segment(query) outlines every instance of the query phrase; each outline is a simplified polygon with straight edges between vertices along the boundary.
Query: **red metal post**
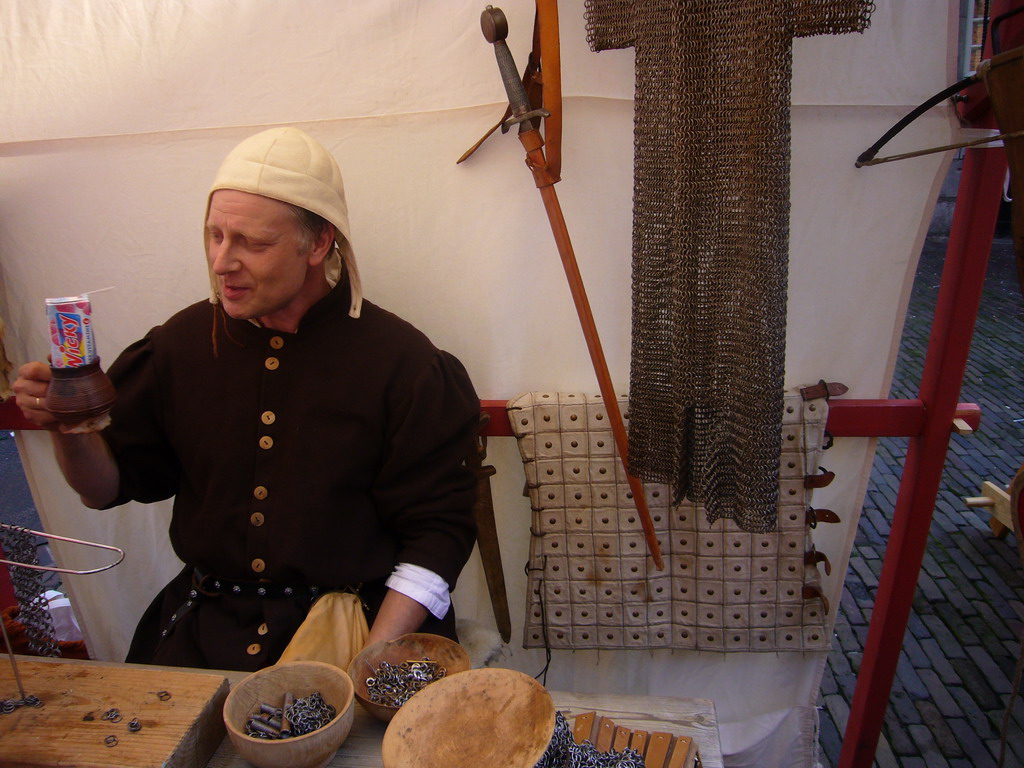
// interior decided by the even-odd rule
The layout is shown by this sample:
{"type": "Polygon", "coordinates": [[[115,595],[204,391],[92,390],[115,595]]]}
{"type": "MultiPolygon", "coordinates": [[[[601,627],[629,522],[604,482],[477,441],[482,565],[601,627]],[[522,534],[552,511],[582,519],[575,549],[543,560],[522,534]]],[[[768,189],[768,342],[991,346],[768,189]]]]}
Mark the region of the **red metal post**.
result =
{"type": "Polygon", "coordinates": [[[966,150],[930,340],[918,396],[926,410],[922,432],[910,440],[864,652],[839,761],[839,768],[869,768],[873,762],[924,554],[980,300],[1007,166],[1003,148],[966,150]]]}
{"type": "MultiPolygon", "coordinates": [[[[0,610],[17,603],[16,597],[7,564],[0,564],[0,610]]],[[[0,559],[4,558],[4,551],[2,546],[0,546],[0,559]]],[[[4,650],[0,647],[0,651],[4,650]]]]}

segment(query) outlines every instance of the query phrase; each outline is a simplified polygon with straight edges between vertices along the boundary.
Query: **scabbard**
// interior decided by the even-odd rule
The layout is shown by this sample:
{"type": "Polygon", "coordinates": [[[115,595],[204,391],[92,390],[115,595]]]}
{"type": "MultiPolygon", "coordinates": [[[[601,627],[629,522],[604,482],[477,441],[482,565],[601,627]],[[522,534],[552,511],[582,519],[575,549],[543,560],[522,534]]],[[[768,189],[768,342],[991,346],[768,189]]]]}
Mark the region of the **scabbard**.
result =
{"type": "Polygon", "coordinates": [[[633,498],[642,526],[648,550],[653,560],[656,570],[664,570],[664,564],[642,482],[630,472],[626,464],[628,455],[628,441],[624,424],[593,316],[554,185],[557,180],[549,171],[543,150],[543,140],[538,129],[520,130],[519,138],[527,153],[527,161],[542,197],[578,316],[608,415],[617,449],[623,464],[633,498]]]}
{"type": "MultiPolygon", "coordinates": [[[[503,641],[509,643],[511,636],[511,625],[509,608],[490,484],[490,479],[496,472],[495,467],[483,464],[486,454],[486,438],[480,436],[477,443],[467,459],[467,465],[474,470],[477,480],[477,497],[473,507],[473,515],[478,529],[477,540],[486,581],[497,628],[503,641]]],[[[490,417],[485,413],[481,413],[481,431],[490,417]]]]}

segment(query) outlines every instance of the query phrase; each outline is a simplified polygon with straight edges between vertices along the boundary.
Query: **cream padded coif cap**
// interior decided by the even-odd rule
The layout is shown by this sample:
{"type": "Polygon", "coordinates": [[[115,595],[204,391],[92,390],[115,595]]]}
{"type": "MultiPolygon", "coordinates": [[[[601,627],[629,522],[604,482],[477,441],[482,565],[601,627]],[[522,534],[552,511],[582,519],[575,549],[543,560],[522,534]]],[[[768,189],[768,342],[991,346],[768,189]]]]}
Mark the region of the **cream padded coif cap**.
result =
{"type": "MultiPolygon", "coordinates": [[[[295,205],[317,214],[335,226],[337,232],[336,247],[328,256],[326,264],[328,278],[333,285],[340,278],[342,263],[348,272],[351,292],[350,316],[359,318],[362,301],[361,285],[350,240],[349,221],[341,173],[333,156],[317,141],[301,130],[291,127],[279,127],[264,131],[242,141],[228,154],[216,175],[210,194],[220,189],[231,189],[259,195],[295,205]]],[[[212,303],[218,303],[217,280],[211,269],[212,303]]],[[[206,241],[204,217],[204,246],[206,241]]]]}

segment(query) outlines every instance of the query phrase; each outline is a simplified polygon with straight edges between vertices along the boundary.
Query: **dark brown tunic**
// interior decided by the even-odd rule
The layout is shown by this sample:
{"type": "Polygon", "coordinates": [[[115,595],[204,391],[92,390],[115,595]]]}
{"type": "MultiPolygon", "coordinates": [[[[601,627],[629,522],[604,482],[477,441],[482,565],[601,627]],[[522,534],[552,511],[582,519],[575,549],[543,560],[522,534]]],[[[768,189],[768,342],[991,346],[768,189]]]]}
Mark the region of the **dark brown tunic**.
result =
{"type": "MultiPolygon", "coordinates": [[[[118,393],[110,427],[103,433],[121,469],[121,495],[112,506],[132,500],[151,502],[175,496],[170,532],[172,546],[187,568],[158,595],[140,623],[128,657],[130,661],[253,670],[275,662],[311,604],[310,586],[325,589],[359,585],[372,617],[387,590],[382,584],[398,562],[420,565],[439,574],[452,588],[474,545],[474,476],[463,464],[478,428],[479,400],[462,365],[403,320],[366,301],[359,320],[347,316],[348,289],[344,283],[311,308],[294,335],[231,319],[205,301],[191,305],[124,351],[109,371],[118,393]],[[208,578],[192,593],[194,568],[208,578]],[[271,587],[265,595],[255,593],[259,584],[271,587]]],[[[443,623],[429,618],[422,630],[454,635],[451,610],[443,623]]]]}

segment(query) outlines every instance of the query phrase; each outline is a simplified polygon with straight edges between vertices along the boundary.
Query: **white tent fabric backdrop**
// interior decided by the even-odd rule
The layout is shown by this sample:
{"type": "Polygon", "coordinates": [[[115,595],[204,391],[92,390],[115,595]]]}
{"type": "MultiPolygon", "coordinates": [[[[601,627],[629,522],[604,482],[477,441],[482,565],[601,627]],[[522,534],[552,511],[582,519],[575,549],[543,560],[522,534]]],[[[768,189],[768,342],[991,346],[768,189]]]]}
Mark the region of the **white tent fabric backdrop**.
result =
{"type": "MultiPolygon", "coordinates": [[[[334,152],[345,175],[355,248],[368,298],[406,317],[465,363],[483,399],[507,399],[528,390],[595,391],[597,387],[542,207],[517,140],[495,135],[463,166],[454,161],[502,113],[504,96],[491,51],[479,32],[480,0],[346,0],[74,0],[67,2],[1,1],[0,91],[5,108],[0,116],[0,313],[8,323],[8,351],[17,365],[47,354],[43,299],[115,286],[93,298],[100,355],[105,361],[179,308],[207,295],[200,236],[207,188],[221,157],[239,140],[268,126],[291,123],[310,132],[334,152]]],[[[950,0],[879,1],[868,33],[796,40],[794,53],[791,254],[787,388],[827,380],[845,382],[854,398],[886,397],[911,281],[948,153],[857,171],[852,160],[908,109],[955,79],[957,3],[950,0]]],[[[629,362],[633,52],[590,53],[586,43],[582,0],[563,0],[561,11],[565,111],[564,180],[557,186],[615,382],[625,388],[629,362]]],[[[816,748],[814,705],[825,653],[554,652],[547,681],[551,689],[712,698],[716,703],[729,766],[811,766],[816,748]]],[[[100,575],[65,579],[94,657],[122,659],[136,621],[154,592],[180,567],[165,539],[169,502],[100,512],[84,509],[60,478],[45,433],[21,433],[18,443],[44,525],[49,532],[118,544],[129,553],[123,565],[100,575]]],[[[488,460],[497,467],[494,494],[514,627],[502,664],[536,675],[545,654],[520,648],[530,514],[514,440],[491,439],[488,460]]],[[[828,458],[837,480],[814,501],[839,513],[842,524],[814,534],[835,567],[825,586],[836,607],[874,451],[871,439],[839,439],[828,458]]],[[[901,149],[948,143],[958,130],[946,107],[932,110],[894,143],[901,149]]],[[[493,622],[479,561],[473,557],[454,595],[460,616],[493,622]]],[[[512,50],[522,67],[531,41],[533,3],[505,0],[512,50]]],[[[64,566],[93,567],[96,554],[58,545],[56,555],[64,566]]]]}

